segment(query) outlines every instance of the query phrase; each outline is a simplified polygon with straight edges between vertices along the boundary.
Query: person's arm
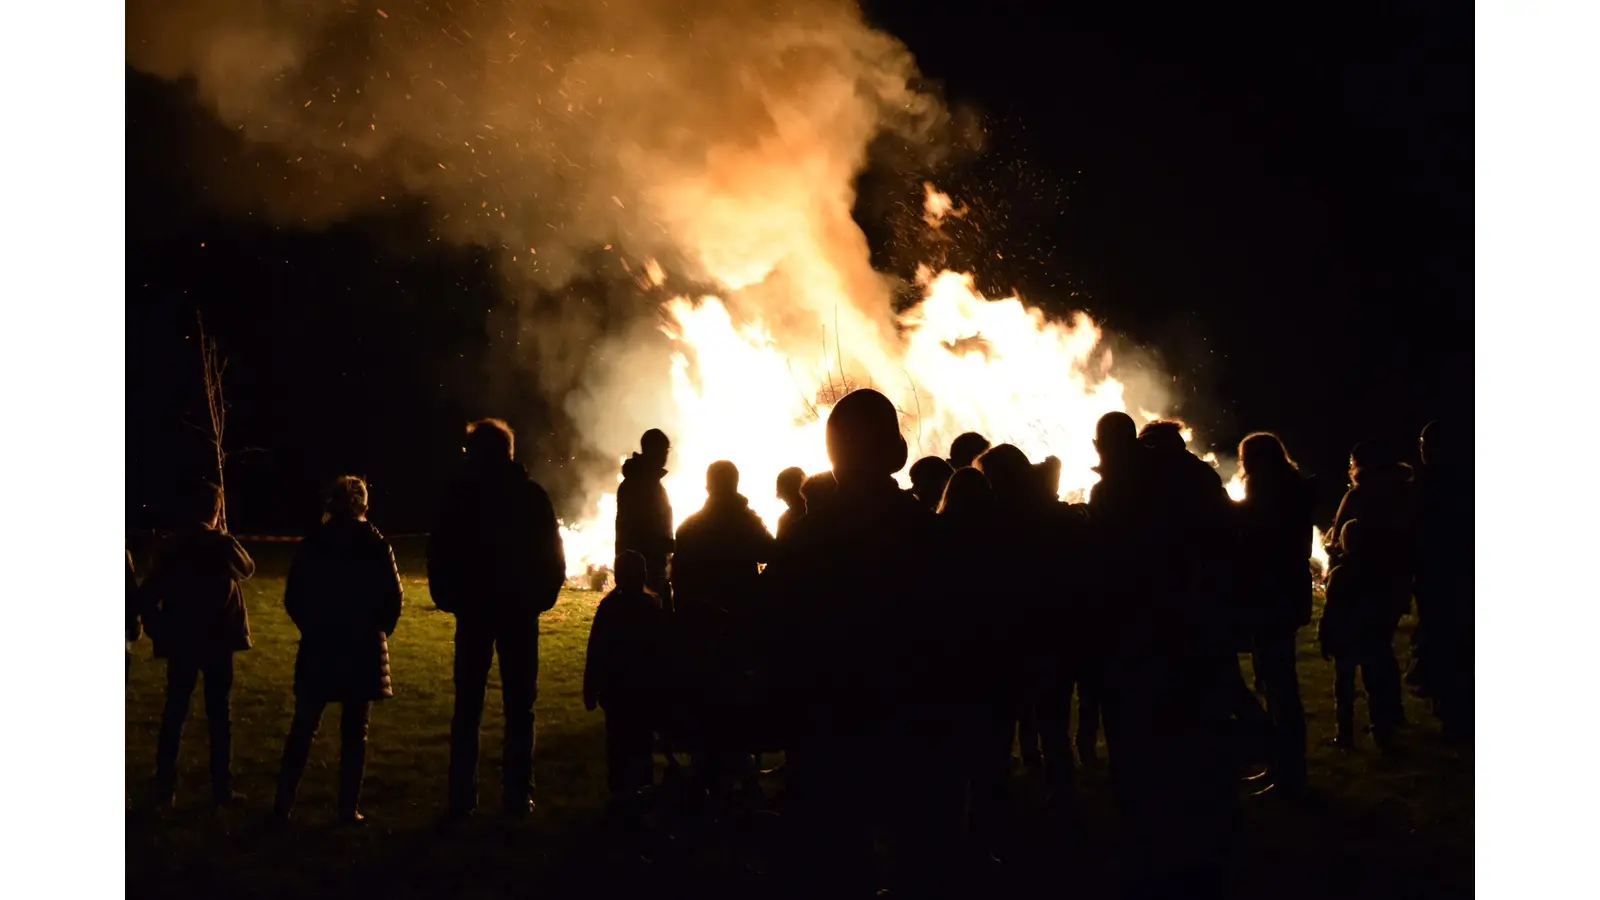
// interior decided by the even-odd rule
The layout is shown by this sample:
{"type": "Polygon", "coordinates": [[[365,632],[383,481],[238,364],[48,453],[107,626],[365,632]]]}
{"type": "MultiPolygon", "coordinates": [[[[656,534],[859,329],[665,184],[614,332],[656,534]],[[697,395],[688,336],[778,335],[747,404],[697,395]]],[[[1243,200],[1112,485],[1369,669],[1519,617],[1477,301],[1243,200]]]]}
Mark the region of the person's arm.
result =
{"type": "Polygon", "coordinates": [[[446,497],[438,519],[429,535],[426,548],[426,568],[430,595],[436,607],[445,613],[455,613],[459,609],[455,577],[459,569],[456,500],[453,492],[446,497]]]}
{"type": "Polygon", "coordinates": [[[293,623],[304,633],[307,624],[306,617],[313,605],[306,595],[310,589],[311,574],[310,549],[307,544],[302,543],[292,562],[286,582],[284,597],[285,611],[293,623]]]}
{"type": "Polygon", "coordinates": [[[230,535],[222,534],[228,543],[229,567],[233,577],[240,581],[248,580],[254,575],[256,568],[254,561],[238,541],[230,535]]]}
{"type": "Polygon", "coordinates": [[[385,635],[392,635],[402,614],[403,604],[403,586],[392,547],[387,540],[380,540],[379,545],[380,549],[375,552],[375,584],[380,586],[379,626],[385,635]]]}
{"type": "Polygon", "coordinates": [[[599,703],[601,683],[609,661],[608,654],[609,608],[604,598],[598,608],[592,624],[587,644],[583,682],[583,701],[586,710],[593,711],[599,703]]]}
{"type": "MultiPolygon", "coordinates": [[[[556,595],[565,582],[566,568],[564,545],[560,532],[560,527],[548,494],[539,486],[531,484],[530,499],[531,508],[530,513],[536,544],[532,549],[539,578],[539,588],[556,595]]],[[[555,602],[553,597],[550,606],[555,602]]]]}
{"type": "Polygon", "coordinates": [[[770,563],[773,559],[776,540],[759,517],[752,512],[751,516],[752,538],[755,560],[760,564],[770,563]]]}

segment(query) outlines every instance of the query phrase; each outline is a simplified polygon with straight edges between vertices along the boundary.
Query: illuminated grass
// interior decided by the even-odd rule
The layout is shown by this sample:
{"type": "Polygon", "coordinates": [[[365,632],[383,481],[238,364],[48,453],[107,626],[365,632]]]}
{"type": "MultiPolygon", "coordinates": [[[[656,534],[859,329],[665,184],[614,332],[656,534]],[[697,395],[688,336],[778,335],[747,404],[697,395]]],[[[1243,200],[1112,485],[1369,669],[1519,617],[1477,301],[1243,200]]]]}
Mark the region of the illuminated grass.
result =
{"type": "MultiPolygon", "coordinates": [[[[329,896],[355,892],[376,897],[570,896],[604,890],[665,890],[686,879],[698,895],[753,896],[770,891],[750,870],[763,868],[771,841],[747,831],[685,836],[682,861],[661,858],[645,869],[628,869],[599,822],[605,801],[602,718],[581,708],[583,651],[598,595],[571,591],[543,618],[536,763],[538,811],[525,823],[507,826],[494,815],[499,794],[500,714],[497,678],[491,678],[480,766],[481,816],[460,829],[441,829],[451,709],[451,618],[432,607],[415,546],[399,548],[407,606],[390,645],[396,697],[375,707],[364,806],[372,825],[356,832],[333,828],[338,713],[326,716],[302,789],[295,828],[279,833],[263,827],[290,712],[296,632],[281,608],[287,547],[254,548],[263,573],[246,586],[256,649],[238,655],[233,698],[236,787],[250,797],[245,810],[216,813],[207,804],[204,713],[197,690],[185,736],[178,809],[160,818],[130,813],[126,843],[128,896],[329,896]]],[[[1240,886],[1246,896],[1334,897],[1347,892],[1416,896],[1463,896],[1472,889],[1472,758],[1441,746],[1420,702],[1407,697],[1411,752],[1399,759],[1382,759],[1368,742],[1348,756],[1322,745],[1332,734],[1331,670],[1316,654],[1309,629],[1303,633],[1300,666],[1312,743],[1311,778],[1324,799],[1306,810],[1287,811],[1271,804],[1245,803],[1251,867],[1240,886]]],[[[1045,877],[1067,889],[1109,878],[1115,821],[1102,770],[1083,777],[1081,835],[1068,843],[1041,822],[1029,782],[1020,774],[1014,787],[1026,834],[1007,858],[1006,877],[1023,882],[1045,877]]],[[[126,771],[135,801],[143,797],[152,765],[165,670],[141,641],[127,694],[126,771]]]]}

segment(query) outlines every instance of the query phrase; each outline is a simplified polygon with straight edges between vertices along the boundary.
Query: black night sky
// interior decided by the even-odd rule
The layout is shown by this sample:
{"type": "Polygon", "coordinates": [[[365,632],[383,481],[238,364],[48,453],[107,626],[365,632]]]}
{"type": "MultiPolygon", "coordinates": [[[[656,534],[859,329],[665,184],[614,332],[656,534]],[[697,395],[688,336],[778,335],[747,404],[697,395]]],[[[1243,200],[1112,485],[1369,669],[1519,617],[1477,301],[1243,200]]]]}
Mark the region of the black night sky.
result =
{"type": "MultiPolygon", "coordinates": [[[[988,151],[940,183],[993,211],[987,240],[1008,250],[979,269],[985,287],[1013,287],[1055,312],[1081,305],[1109,327],[1158,352],[1184,394],[1182,412],[1214,446],[1229,447],[1251,429],[1275,429],[1320,483],[1323,504],[1338,500],[1348,446],[1371,435],[1408,442],[1429,418],[1472,416],[1472,7],[1427,1],[1271,7],[1186,3],[1178,13],[1135,4],[1107,8],[997,2],[964,5],[870,2],[868,17],[904,41],[953,107],[982,115],[988,151]]],[[[500,413],[519,425],[519,454],[560,498],[565,462],[534,391],[486,374],[481,352],[501,287],[486,254],[432,240],[418,208],[307,233],[225,213],[209,201],[234,139],[202,111],[189,84],[164,82],[127,70],[128,527],[169,525],[164,499],[180,478],[205,472],[207,445],[191,426],[204,415],[192,316],[200,306],[229,358],[230,525],[240,533],[299,533],[316,515],[316,485],[342,470],[368,474],[374,486],[374,520],[392,534],[422,530],[464,417],[500,413]]],[[[899,263],[875,186],[866,183],[858,214],[886,268],[899,263]]]]}

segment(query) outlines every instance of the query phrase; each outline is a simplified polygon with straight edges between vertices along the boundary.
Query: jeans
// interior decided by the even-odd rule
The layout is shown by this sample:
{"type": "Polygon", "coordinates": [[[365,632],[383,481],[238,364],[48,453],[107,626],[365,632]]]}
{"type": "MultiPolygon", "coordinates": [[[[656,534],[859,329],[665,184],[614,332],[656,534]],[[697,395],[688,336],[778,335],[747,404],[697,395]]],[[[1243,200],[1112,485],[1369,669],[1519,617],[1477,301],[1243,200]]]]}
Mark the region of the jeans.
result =
{"type": "Polygon", "coordinates": [[[156,785],[159,793],[169,795],[175,790],[178,778],[178,751],[191,697],[198,681],[204,676],[204,703],[209,735],[210,772],[214,799],[227,800],[232,794],[230,695],[234,677],[233,653],[224,653],[208,658],[181,657],[168,659],[166,700],[159,733],[156,766],[156,785]]]}
{"type": "MultiPolygon", "coordinates": [[[[347,818],[357,812],[364,774],[371,701],[347,701],[341,703],[338,813],[347,818]]],[[[277,791],[276,810],[287,814],[293,807],[299,783],[304,773],[312,745],[328,702],[321,700],[302,700],[297,700],[294,715],[282,757],[277,791]]]]}
{"type": "Polygon", "coordinates": [[[1388,737],[1404,720],[1399,669],[1392,647],[1394,623],[1366,625],[1357,633],[1352,651],[1335,655],[1335,679],[1336,725],[1342,735],[1353,736],[1355,677],[1359,667],[1368,698],[1370,716],[1374,734],[1381,738],[1388,737]]]}
{"type": "Polygon", "coordinates": [[[451,754],[449,780],[450,807],[458,813],[473,809],[477,802],[477,764],[479,752],[479,736],[491,663],[498,654],[504,708],[505,730],[503,763],[503,798],[509,808],[525,807],[533,789],[533,756],[535,740],[535,704],[538,669],[538,620],[508,627],[458,617],[454,665],[455,708],[451,726],[451,754]]]}
{"type": "Polygon", "coordinates": [[[1271,743],[1269,771],[1274,782],[1284,787],[1296,788],[1304,786],[1306,778],[1306,751],[1307,733],[1296,668],[1296,628],[1277,628],[1255,635],[1252,657],[1254,670],[1264,690],[1267,715],[1270,721],[1271,743]]]}

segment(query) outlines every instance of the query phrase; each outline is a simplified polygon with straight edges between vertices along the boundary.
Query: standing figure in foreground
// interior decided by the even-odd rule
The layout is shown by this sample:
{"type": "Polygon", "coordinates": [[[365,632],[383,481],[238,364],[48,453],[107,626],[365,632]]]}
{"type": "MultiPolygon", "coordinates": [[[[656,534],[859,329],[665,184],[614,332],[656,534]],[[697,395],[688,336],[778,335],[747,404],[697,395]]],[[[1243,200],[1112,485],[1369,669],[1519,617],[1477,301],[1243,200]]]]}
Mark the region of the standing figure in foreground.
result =
{"type": "Polygon", "coordinates": [[[775,638],[768,650],[778,704],[790,714],[788,790],[799,840],[790,859],[792,877],[825,880],[808,886],[807,896],[835,896],[869,886],[873,823],[887,825],[892,855],[918,877],[930,877],[947,858],[936,849],[938,840],[959,827],[961,772],[952,751],[953,734],[946,721],[957,672],[948,666],[950,651],[962,636],[926,560],[938,557],[934,518],[898,487],[893,476],[907,464],[907,449],[893,405],[879,392],[863,389],[847,394],[828,415],[826,441],[837,489],[816,495],[807,481],[808,514],[795,548],[765,570],[762,579],[774,603],[775,638]],[[873,764],[894,756],[906,764],[882,773],[873,764]]]}
{"type": "Polygon", "coordinates": [[[640,791],[652,785],[653,734],[660,713],[657,687],[663,664],[659,654],[664,641],[666,624],[659,599],[647,585],[646,563],[639,553],[625,550],[617,556],[616,588],[599,603],[588,640],[583,683],[583,697],[586,710],[602,709],[605,714],[607,781],[613,804],[630,805],[640,791]]]}
{"type": "Polygon", "coordinates": [[[1306,728],[1295,663],[1297,629],[1310,624],[1312,600],[1308,565],[1313,505],[1311,486],[1300,474],[1276,435],[1262,432],[1249,435],[1238,447],[1246,494],[1238,509],[1241,535],[1240,583],[1255,670],[1264,688],[1272,735],[1268,772],[1270,789],[1293,796],[1304,792],[1306,776],[1306,728]]]}
{"type": "Polygon", "coordinates": [[[1420,520],[1415,592],[1418,620],[1413,652],[1424,687],[1433,698],[1433,708],[1448,738],[1455,740],[1470,738],[1473,727],[1474,571],[1474,519],[1472,467],[1466,442],[1457,440],[1446,425],[1435,421],[1425,428],[1418,443],[1423,466],[1420,482],[1420,520]]]}
{"type": "Polygon", "coordinates": [[[142,588],[143,620],[154,645],[156,657],[168,659],[166,699],[158,741],[154,797],[156,806],[171,806],[175,796],[179,743],[194,689],[203,674],[213,800],[219,805],[231,805],[244,799],[232,789],[230,696],[234,676],[233,653],[251,649],[249,624],[241,584],[255,573],[255,565],[240,543],[218,528],[222,497],[220,487],[208,482],[198,485],[187,499],[192,522],[174,533],[157,548],[152,568],[142,588]]]}
{"type": "Polygon", "coordinates": [[[341,705],[337,819],[354,825],[365,820],[358,806],[364,774],[371,704],[393,696],[387,640],[398,623],[403,603],[403,591],[391,545],[367,519],[368,493],[364,480],[348,474],[335,480],[328,491],[322,524],[298,546],[285,591],[285,609],[301,633],[294,678],[295,710],[281,762],[274,812],[288,819],[323,714],[329,702],[341,705]]]}
{"type": "Polygon", "coordinates": [[[1367,692],[1373,737],[1381,748],[1387,748],[1403,718],[1400,678],[1392,644],[1397,624],[1410,602],[1409,575],[1395,567],[1392,555],[1376,551],[1367,543],[1371,534],[1362,520],[1347,520],[1339,537],[1342,562],[1329,573],[1324,610],[1319,626],[1319,639],[1323,658],[1335,661],[1336,746],[1343,750],[1354,747],[1354,685],[1358,666],[1367,692]]]}
{"type": "Polygon", "coordinates": [[[503,778],[505,811],[514,816],[527,814],[532,804],[535,696],[538,670],[538,616],[555,605],[565,574],[564,551],[554,511],[546,493],[513,458],[514,436],[508,424],[489,418],[468,425],[464,461],[446,496],[442,514],[428,544],[428,578],[437,608],[456,615],[454,678],[456,694],[452,724],[449,802],[452,818],[468,815],[476,808],[479,733],[490,665],[498,654],[505,712],[503,778]]]}
{"type": "Polygon", "coordinates": [[[615,550],[617,554],[628,549],[640,553],[646,561],[651,587],[661,598],[664,608],[671,610],[673,606],[668,574],[668,559],[674,548],[674,525],[671,504],[662,482],[670,450],[670,443],[665,433],[656,428],[642,434],[640,451],[634,453],[622,466],[622,479],[617,492],[617,510],[615,522],[615,550]]]}

